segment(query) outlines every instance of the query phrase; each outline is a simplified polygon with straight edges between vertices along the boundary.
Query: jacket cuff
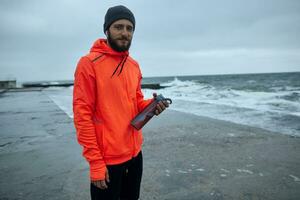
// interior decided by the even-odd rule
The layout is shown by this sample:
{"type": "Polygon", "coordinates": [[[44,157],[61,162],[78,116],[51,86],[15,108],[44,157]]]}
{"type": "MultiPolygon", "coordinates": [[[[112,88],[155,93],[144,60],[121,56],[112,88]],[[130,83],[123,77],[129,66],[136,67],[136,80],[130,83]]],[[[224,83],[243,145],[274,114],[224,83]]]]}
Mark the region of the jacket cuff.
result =
{"type": "Polygon", "coordinates": [[[106,165],[105,165],[104,161],[98,160],[94,161],[93,161],[89,163],[90,165],[90,179],[93,180],[104,180],[105,178],[106,169],[106,165]]]}

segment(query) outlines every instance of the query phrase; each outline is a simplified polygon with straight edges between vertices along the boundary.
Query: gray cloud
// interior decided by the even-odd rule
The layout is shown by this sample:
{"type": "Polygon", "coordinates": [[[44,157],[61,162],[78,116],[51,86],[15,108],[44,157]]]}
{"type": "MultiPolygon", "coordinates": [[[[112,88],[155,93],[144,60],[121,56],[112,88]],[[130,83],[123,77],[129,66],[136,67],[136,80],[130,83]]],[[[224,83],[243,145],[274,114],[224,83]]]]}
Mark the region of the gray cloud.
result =
{"type": "Polygon", "coordinates": [[[1,25],[0,38],[0,67],[1,73],[0,78],[16,77],[19,81],[72,79],[74,70],[79,57],[87,53],[94,40],[104,36],[102,29],[104,15],[108,7],[119,4],[125,4],[134,12],[137,20],[137,27],[134,37],[131,53],[140,63],[144,76],[168,75],[205,74],[289,71],[300,71],[300,43],[298,35],[300,35],[300,2],[296,0],[241,1],[236,0],[222,1],[172,1],[168,0],[162,1],[155,0],[151,1],[87,1],[79,0],[75,1],[67,0],[46,1],[30,0],[25,1],[9,0],[0,1],[0,21],[1,25]]]}

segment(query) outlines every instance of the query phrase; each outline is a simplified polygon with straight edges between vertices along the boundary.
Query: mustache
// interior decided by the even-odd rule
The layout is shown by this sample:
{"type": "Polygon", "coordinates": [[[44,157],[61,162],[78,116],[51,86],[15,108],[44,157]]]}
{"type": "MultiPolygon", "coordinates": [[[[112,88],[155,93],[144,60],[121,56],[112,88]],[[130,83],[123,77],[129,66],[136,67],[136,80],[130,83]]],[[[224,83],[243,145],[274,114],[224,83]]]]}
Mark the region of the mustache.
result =
{"type": "Polygon", "coordinates": [[[117,40],[124,40],[129,41],[130,39],[128,37],[124,36],[117,38],[117,40]]]}

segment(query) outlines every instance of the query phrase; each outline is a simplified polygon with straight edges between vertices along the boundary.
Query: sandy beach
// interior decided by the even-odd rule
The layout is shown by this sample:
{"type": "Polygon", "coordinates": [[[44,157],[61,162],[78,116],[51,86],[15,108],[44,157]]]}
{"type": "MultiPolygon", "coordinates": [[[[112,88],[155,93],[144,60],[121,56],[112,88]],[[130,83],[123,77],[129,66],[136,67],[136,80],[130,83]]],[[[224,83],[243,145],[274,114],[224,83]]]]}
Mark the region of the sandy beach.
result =
{"type": "MultiPolygon", "coordinates": [[[[261,129],[193,115],[170,110],[168,110],[161,115],[153,119],[144,129],[144,144],[143,148],[144,164],[144,171],[141,192],[141,200],[202,200],[233,199],[292,200],[300,199],[300,138],[280,133],[275,133],[261,129]]],[[[81,155],[81,147],[77,144],[76,135],[72,120],[42,91],[32,91],[28,90],[24,92],[4,92],[0,94],[0,200],[25,199],[53,199],[62,200],[67,199],[82,200],[89,199],[88,165],[81,155]]]]}

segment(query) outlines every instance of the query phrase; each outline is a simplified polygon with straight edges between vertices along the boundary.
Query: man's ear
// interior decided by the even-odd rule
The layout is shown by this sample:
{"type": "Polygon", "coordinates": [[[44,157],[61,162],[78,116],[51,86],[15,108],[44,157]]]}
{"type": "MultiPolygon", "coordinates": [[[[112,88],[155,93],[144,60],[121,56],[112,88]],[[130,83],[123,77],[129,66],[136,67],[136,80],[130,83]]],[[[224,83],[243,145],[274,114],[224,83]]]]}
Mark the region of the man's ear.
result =
{"type": "Polygon", "coordinates": [[[105,34],[107,38],[108,36],[108,31],[106,29],[105,34]]]}

